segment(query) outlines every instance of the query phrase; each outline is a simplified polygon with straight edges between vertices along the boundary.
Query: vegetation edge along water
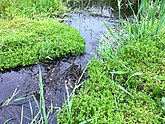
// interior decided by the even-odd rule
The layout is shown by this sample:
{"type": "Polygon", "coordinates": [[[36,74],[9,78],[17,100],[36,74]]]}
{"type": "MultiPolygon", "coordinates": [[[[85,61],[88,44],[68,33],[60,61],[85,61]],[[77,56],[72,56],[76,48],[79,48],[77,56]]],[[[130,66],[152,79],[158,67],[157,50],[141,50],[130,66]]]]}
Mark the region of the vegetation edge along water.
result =
{"type": "MultiPolygon", "coordinates": [[[[141,22],[129,23],[127,23],[125,33],[130,37],[121,44],[119,48],[114,51],[112,47],[108,45],[109,39],[105,40],[105,45],[99,52],[100,60],[95,59],[90,62],[88,67],[89,77],[86,81],[81,83],[83,86],[76,94],[72,95],[66,103],[61,111],[58,115],[58,122],[63,124],[67,123],[71,124],[84,123],[153,123],[164,123],[165,121],[164,117],[165,113],[163,107],[165,103],[160,100],[164,98],[165,91],[164,74],[164,61],[165,55],[164,51],[165,45],[164,41],[165,37],[165,30],[161,30],[160,32],[155,34],[155,30],[153,25],[157,25],[157,22],[152,22],[153,18],[155,21],[155,13],[150,13],[149,17],[152,20],[141,18],[141,22]]],[[[68,28],[58,23],[54,23],[54,20],[33,20],[24,18],[20,19],[18,18],[16,22],[13,20],[0,21],[9,25],[6,27],[1,24],[3,28],[0,33],[5,34],[2,39],[1,49],[2,47],[3,49],[0,54],[11,59],[6,64],[3,57],[1,67],[7,68],[16,66],[17,64],[26,65],[38,61],[38,59],[53,59],[58,56],[65,55],[70,51],[78,53],[82,53],[84,50],[84,40],[75,29],[69,28],[69,32],[78,34],[78,38],[74,35],[76,38],[72,39],[66,32],[65,38],[60,35],[50,36],[51,33],[55,31],[57,27],[64,30],[68,28]],[[77,45],[78,50],[73,47],[69,48],[64,39],[68,39],[68,35],[71,41],[81,39],[81,43],[77,45]],[[30,56],[34,54],[31,58],[27,57],[21,58],[22,61],[12,58],[26,55],[34,47],[34,52],[30,53],[30,56]],[[43,30],[37,29],[39,24],[43,30]],[[14,35],[13,40],[9,36],[14,35]],[[65,42],[59,42],[62,38],[65,42]],[[8,46],[13,46],[13,43],[15,47],[5,47],[8,46]],[[64,45],[64,49],[60,49],[64,45]],[[32,33],[31,28],[34,29],[32,33]],[[8,52],[11,54],[4,54],[8,52]],[[44,39],[42,43],[41,39],[44,39]],[[24,47],[27,45],[28,43],[28,47],[24,47]],[[16,43],[14,39],[16,39],[16,43]]],[[[148,7],[145,11],[150,12],[153,10],[151,4],[147,3],[148,7]]],[[[41,72],[40,76],[41,92],[42,90],[42,85],[41,72]]],[[[42,101],[44,105],[43,94],[41,94],[42,101]]],[[[45,122],[48,123],[44,111],[45,122]]],[[[159,5],[155,7],[159,9],[159,5]]],[[[156,0],[155,4],[159,1],[156,0]]],[[[160,16],[164,18],[164,15],[160,16]]]]}
{"type": "MultiPolygon", "coordinates": [[[[165,54],[165,24],[165,13],[164,6],[165,2],[160,0],[156,0],[155,2],[143,0],[139,9],[139,15],[135,15],[132,23],[128,18],[127,23],[119,17],[121,23],[120,28],[122,27],[123,31],[119,33],[118,30],[114,31],[108,27],[109,33],[108,35],[104,35],[105,37],[101,44],[99,51],[100,59],[91,60],[88,67],[89,79],[82,83],[82,87],[79,91],[68,98],[64,107],[58,115],[58,122],[62,124],[69,123],[69,124],[76,123],[84,123],[99,124],[104,123],[108,124],[115,123],[119,124],[128,123],[134,124],[135,123],[155,123],[160,124],[165,123],[165,111],[164,107],[165,103],[164,99],[165,89],[165,60],[164,62],[165,54]],[[115,47],[111,45],[113,41],[115,47]],[[140,16],[140,19],[137,17],[140,16]]],[[[118,0],[119,14],[120,14],[121,1],[118,0]]]]}
{"type": "Polygon", "coordinates": [[[42,61],[47,59],[50,60],[54,60],[60,57],[62,57],[66,56],[70,54],[82,54],[85,50],[85,41],[78,31],[75,29],[71,27],[64,24],[59,23],[59,22],[52,19],[36,20],[29,19],[25,18],[16,18],[18,19],[8,20],[10,21],[4,20],[6,21],[1,20],[0,27],[1,28],[0,33],[0,42],[1,40],[0,49],[1,47],[0,56],[0,70],[4,69],[11,68],[18,66],[24,66],[29,64],[33,64],[39,61],[39,60],[42,61]]]}
{"type": "Polygon", "coordinates": [[[5,0],[1,0],[0,3],[0,42],[0,70],[12,68],[19,66],[24,66],[26,65],[38,63],[39,61],[43,61],[47,59],[50,60],[54,60],[60,57],[66,56],[70,54],[82,54],[85,50],[85,41],[78,31],[72,27],[58,22],[56,18],[63,15],[67,8],[63,4],[61,0],[51,0],[53,1],[46,0],[42,1],[32,0],[19,0],[17,1],[13,0],[9,1],[5,0]]]}
{"type": "Polygon", "coordinates": [[[92,60],[89,65],[88,70],[90,78],[85,82],[85,91],[83,87],[79,92],[78,95],[72,96],[70,99],[71,103],[64,105],[63,111],[58,115],[59,122],[64,123],[79,123],[85,120],[89,123],[119,123],[155,123],[160,124],[165,122],[164,117],[164,110],[162,109],[163,103],[160,102],[165,93],[165,89],[164,72],[165,68],[164,61],[165,54],[163,48],[165,47],[164,40],[165,37],[159,41],[158,40],[152,41],[143,41],[139,42],[133,41],[129,42],[127,45],[123,45],[119,50],[119,55],[117,59],[111,58],[113,54],[107,54],[103,56],[101,60],[92,60]],[[69,109],[69,105],[72,107],[69,109]],[[90,120],[90,122],[87,121],[90,120]]]}

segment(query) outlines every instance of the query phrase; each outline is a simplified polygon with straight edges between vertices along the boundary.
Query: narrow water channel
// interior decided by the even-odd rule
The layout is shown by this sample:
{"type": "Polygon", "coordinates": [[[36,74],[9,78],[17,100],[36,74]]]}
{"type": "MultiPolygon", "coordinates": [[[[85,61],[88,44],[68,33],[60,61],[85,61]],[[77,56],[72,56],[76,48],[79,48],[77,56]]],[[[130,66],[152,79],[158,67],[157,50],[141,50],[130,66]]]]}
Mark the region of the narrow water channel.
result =
{"type": "MultiPolygon", "coordinates": [[[[113,10],[111,3],[108,4],[103,2],[95,2],[88,4],[88,9],[83,7],[77,9],[73,11],[75,12],[70,12],[66,18],[64,18],[64,23],[71,26],[75,28],[79,31],[86,41],[86,50],[84,54],[79,56],[71,56],[64,58],[58,60],[51,63],[41,63],[38,65],[33,65],[22,68],[16,70],[12,70],[1,73],[0,71],[0,124],[3,124],[7,120],[11,118],[12,119],[9,124],[13,124],[20,123],[22,104],[24,107],[24,118],[23,123],[27,123],[31,121],[30,119],[31,117],[30,105],[33,107],[34,115],[38,113],[38,108],[36,108],[35,101],[31,98],[14,102],[13,100],[17,99],[21,96],[30,96],[33,94],[39,102],[39,83],[38,66],[40,66],[42,71],[44,87],[44,92],[47,108],[49,108],[51,101],[55,105],[56,109],[54,112],[57,112],[61,108],[64,101],[64,97],[66,94],[65,82],[70,91],[71,91],[74,86],[75,81],[81,76],[82,70],[87,64],[89,60],[94,58],[97,50],[97,45],[100,37],[107,31],[103,21],[107,22],[107,25],[113,28],[118,24],[118,21],[116,15],[113,10]],[[12,100],[13,102],[5,106],[1,107],[1,105],[5,103],[6,100],[12,97],[13,93],[15,94],[12,100]]],[[[51,119],[55,121],[52,123],[56,123],[55,118],[51,119]]]]}

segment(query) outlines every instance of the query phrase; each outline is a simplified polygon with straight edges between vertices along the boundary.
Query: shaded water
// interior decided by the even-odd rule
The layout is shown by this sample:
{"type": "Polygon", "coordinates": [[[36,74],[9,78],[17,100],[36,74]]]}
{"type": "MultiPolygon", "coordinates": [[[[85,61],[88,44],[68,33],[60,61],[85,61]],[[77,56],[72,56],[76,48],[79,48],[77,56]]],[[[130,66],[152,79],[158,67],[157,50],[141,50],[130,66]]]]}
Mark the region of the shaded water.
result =
{"type": "MultiPolygon", "coordinates": [[[[22,96],[30,96],[34,95],[39,102],[39,87],[38,66],[40,66],[42,71],[44,87],[44,94],[46,102],[46,106],[48,110],[50,105],[52,101],[56,108],[54,111],[56,116],[58,110],[62,107],[62,103],[64,102],[64,96],[66,96],[66,90],[65,83],[71,93],[76,81],[80,78],[82,73],[82,69],[86,66],[89,60],[93,58],[96,53],[96,47],[98,43],[100,37],[103,33],[107,31],[103,22],[103,21],[107,23],[107,25],[113,28],[117,26],[118,22],[116,14],[111,6],[115,7],[117,5],[112,2],[106,2],[109,0],[104,0],[99,2],[95,0],[93,2],[81,5],[83,6],[79,6],[81,9],[69,13],[65,19],[64,23],[71,26],[75,28],[79,31],[86,41],[86,50],[84,54],[80,56],[70,56],[66,58],[63,58],[48,64],[42,63],[38,65],[33,65],[22,68],[15,70],[11,70],[4,73],[0,72],[0,86],[1,84],[0,91],[0,124],[3,124],[7,119],[12,118],[9,124],[13,124],[20,123],[22,104],[24,107],[24,118],[23,123],[25,124],[31,121],[29,118],[31,118],[30,104],[32,104],[34,115],[38,113],[38,109],[33,98],[29,98],[25,100],[21,100],[16,102],[12,102],[10,105],[2,106],[6,100],[10,98],[13,95],[14,91],[19,92],[14,96],[13,100],[22,96]]],[[[53,120],[53,123],[56,123],[56,118],[49,118],[53,120]]]]}

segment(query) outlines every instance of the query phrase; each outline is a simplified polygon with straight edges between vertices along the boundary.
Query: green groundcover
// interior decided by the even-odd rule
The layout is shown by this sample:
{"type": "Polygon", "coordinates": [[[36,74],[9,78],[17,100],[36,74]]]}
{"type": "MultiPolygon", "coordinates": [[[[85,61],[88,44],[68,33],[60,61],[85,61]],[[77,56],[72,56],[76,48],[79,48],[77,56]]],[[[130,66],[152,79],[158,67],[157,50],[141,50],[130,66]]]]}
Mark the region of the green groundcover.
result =
{"type": "Polygon", "coordinates": [[[163,31],[157,38],[148,40],[141,40],[137,42],[136,40],[129,41],[128,43],[122,45],[116,52],[112,52],[110,46],[104,51],[100,51],[100,60],[91,60],[88,66],[88,72],[89,78],[83,82],[80,89],[64,105],[62,111],[58,115],[58,122],[61,124],[112,124],[165,124],[165,104],[164,100],[165,90],[165,58],[165,44],[164,40],[165,36],[163,31]]]}
{"type": "Polygon", "coordinates": [[[1,70],[18,66],[24,66],[29,64],[33,64],[39,61],[49,59],[53,60],[67,55],[70,54],[80,54],[84,52],[85,48],[85,41],[78,31],[77,30],[73,28],[60,23],[52,19],[38,20],[22,19],[18,18],[9,21],[5,20],[0,20],[0,70],[1,70]]]}

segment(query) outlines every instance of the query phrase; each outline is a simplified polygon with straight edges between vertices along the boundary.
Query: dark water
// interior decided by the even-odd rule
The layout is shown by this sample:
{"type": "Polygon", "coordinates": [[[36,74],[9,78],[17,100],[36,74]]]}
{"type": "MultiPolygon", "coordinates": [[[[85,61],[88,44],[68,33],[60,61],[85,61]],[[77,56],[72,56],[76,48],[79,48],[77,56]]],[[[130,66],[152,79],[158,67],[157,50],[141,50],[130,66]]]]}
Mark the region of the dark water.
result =
{"type": "Polygon", "coordinates": [[[24,106],[24,112],[23,124],[31,122],[32,115],[30,109],[30,103],[34,112],[33,114],[37,116],[38,110],[37,106],[36,108],[36,103],[33,98],[29,98],[15,102],[14,100],[23,96],[35,96],[39,103],[39,82],[38,67],[40,66],[42,71],[44,87],[44,93],[46,104],[47,110],[49,110],[52,101],[55,108],[54,111],[55,115],[50,115],[50,120],[53,120],[52,123],[56,123],[56,117],[57,111],[61,108],[64,101],[64,96],[66,96],[66,86],[68,87],[70,92],[71,92],[74,86],[76,81],[78,80],[82,73],[83,68],[85,67],[90,59],[94,58],[97,52],[96,50],[97,48],[98,42],[103,33],[108,32],[104,25],[103,21],[107,23],[108,26],[113,28],[117,26],[118,22],[116,14],[114,10],[115,6],[114,2],[109,2],[105,0],[100,2],[93,0],[93,2],[89,3],[82,4],[80,7],[80,3],[78,7],[74,12],[70,12],[65,19],[64,23],[71,26],[75,28],[79,31],[86,41],[86,50],[84,54],[80,56],[68,56],[70,57],[60,59],[51,63],[47,64],[42,63],[38,65],[34,65],[22,68],[15,70],[11,70],[4,73],[0,72],[0,124],[2,124],[7,120],[11,118],[12,119],[8,124],[16,124],[20,123],[22,106],[24,106]],[[13,94],[15,90],[17,94],[13,98],[11,103],[7,105],[3,106],[6,100],[10,98],[13,94]]]}

